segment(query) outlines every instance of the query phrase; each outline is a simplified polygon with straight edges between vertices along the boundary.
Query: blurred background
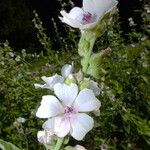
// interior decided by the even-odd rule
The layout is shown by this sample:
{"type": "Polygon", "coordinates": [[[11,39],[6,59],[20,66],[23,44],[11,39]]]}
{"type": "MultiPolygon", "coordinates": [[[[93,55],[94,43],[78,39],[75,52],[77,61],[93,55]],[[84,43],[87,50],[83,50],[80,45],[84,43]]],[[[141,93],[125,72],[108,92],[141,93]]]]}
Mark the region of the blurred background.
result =
{"type": "MultiPolygon", "coordinates": [[[[55,40],[56,30],[56,26],[59,33],[62,37],[66,36],[67,33],[61,23],[58,17],[60,14],[60,10],[63,9],[70,10],[72,5],[78,6],[81,7],[83,1],[79,0],[71,0],[73,1],[67,0],[24,0],[0,0],[0,42],[4,42],[7,40],[9,41],[11,48],[12,46],[15,50],[19,50],[21,48],[30,49],[30,53],[32,51],[40,51],[38,50],[41,46],[38,40],[36,34],[36,30],[32,21],[34,17],[33,11],[36,10],[40,18],[43,23],[43,27],[46,29],[46,33],[50,38],[53,44],[53,48],[55,49],[59,49],[60,48],[58,40],[55,40]]],[[[129,18],[133,18],[135,24],[134,29],[136,29],[138,32],[141,31],[142,23],[141,17],[141,13],[143,8],[143,4],[147,1],[148,3],[148,0],[119,0],[118,9],[119,7],[119,18],[121,26],[121,30],[123,31],[122,35],[124,36],[129,32],[130,32],[132,28],[133,27],[129,25],[129,18]]]]}

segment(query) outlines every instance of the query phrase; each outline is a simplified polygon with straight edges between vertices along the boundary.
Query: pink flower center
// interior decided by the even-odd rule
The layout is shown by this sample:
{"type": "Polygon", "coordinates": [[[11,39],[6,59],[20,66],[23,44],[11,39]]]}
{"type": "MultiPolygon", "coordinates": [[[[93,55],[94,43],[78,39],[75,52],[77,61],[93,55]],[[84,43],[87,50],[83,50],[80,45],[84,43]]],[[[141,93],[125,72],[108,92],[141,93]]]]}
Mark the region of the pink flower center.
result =
{"type": "Polygon", "coordinates": [[[83,14],[83,19],[82,20],[89,23],[90,22],[93,20],[93,17],[91,13],[87,12],[83,14]]]}
{"type": "Polygon", "coordinates": [[[71,107],[69,107],[67,106],[64,111],[65,116],[69,117],[74,113],[74,109],[71,107]]]}

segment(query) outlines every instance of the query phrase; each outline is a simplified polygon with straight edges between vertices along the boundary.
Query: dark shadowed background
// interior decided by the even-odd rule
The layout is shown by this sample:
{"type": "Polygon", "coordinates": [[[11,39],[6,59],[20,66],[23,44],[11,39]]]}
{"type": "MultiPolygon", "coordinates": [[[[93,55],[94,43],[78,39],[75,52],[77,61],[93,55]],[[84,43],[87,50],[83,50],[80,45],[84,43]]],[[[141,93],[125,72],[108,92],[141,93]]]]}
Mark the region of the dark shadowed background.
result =
{"type": "MultiPolygon", "coordinates": [[[[33,16],[34,18],[33,11],[34,10],[36,10],[40,17],[43,23],[43,25],[46,29],[47,34],[54,43],[53,38],[56,34],[54,28],[53,22],[51,20],[53,17],[57,25],[58,29],[58,31],[62,34],[64,34],[62,24],[58,18],[60,10],[62,9],[62,4],[65,3],[69,3],[69,0],[16,0],[0,0],[0,42],[5,42],[7,39],[9,42],[11,47],[18,49],[22,48],[31,49],[35,51],[41,46],[36,37],[36,31],[32,22],[33,16]]],[[[118,4],[121,26],[121,27],[123,31],[123,35],[131,31],[131,27],[129,26],[129,22],[128,20],[131,16],[135,22],[137,31],[141,30],[141,18],[140,11],[135,11],[142,9],[143,1],[139,0],[119,0],[119,4],[118,4]]],[[[76,6],[81,6],[83,1],[79,0],[72,0],[76,6]]],[[[70,8],[66,6],[66,9],[69,10],[70,8]]]]}

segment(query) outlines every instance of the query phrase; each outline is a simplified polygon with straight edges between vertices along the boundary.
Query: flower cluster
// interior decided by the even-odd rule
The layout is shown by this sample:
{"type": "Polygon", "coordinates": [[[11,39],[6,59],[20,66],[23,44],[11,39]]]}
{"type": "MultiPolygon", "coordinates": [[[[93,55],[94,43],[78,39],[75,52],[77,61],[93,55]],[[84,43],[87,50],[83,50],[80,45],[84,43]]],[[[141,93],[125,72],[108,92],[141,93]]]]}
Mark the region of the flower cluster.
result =
{"type": "MultiPolygon", "coordinates": [[[[91,39],[91,34],[83,34],[80,41],[78,52],[80,56],[82,56],[82,60],[81,64],[83,68],[78,73],[74,73],[73,69],[73,65],[67,64],[62,67],[61,71],[61,75],[56,74],[50,77],[43,76],[42,79],[45,83],[43,84],[33,84],[37,88],[41,88],[51,90],[55,93],[52,95],[43,95],[41,103],[36,113],[36,117],[48,119],[43,123],[43,131],[39,131],[37,135],[39,142],[40,142],[46,145],[53,145],[54,142],[57,145],[54,141],[57,139],[62,139],[67,136],[71,136],[75,139],[79,141],[83,139],[88,132],[93,128],[94,124],[94,119],[88,114],[92,111],[95,115],[99,115],[100,113],[99,109],[102,103],[95,97],[101,93],[97,83],[89,78],[84,78],[82,71],[85,73],[97,78],[97,74],[99,66],[99,60],[101,59],[101,55],[96,56],[98,57],[93,56],[91,51],[95,41],[98,32],[104,30],[105,25],[106,23],[102,21],[110,17],[105,17],[106,14],[111,14],[117,4],[117,0],[83,0],[83,8],[75,7],[68,13],[64,10],[60,12],[63,17],[59,17],[61,21],[75,28],[79,28],[83,33],[84,30],[89,31],[94,33],[94,39],[91,39]],[[88,68],[89,64],[95,67],[94,69],[88,68]],[[94,71],[94,74],[90,72],[89,74],[87,70],[94,71]],[[101,21],[104,24],[100,24],[101,21]],[[83,57],[85,58],[83,61],[83,57]],[[80,55],[82,53],[83,55],[80,55]]],[[[81,146],[77,145],[76,147],[71,147],[68,149],[77,150],[85,150],[85,148],[81,146]]],[[[56,149],[61,149],[57,147],[56,149]]]]}
{"type": "Polygon", "coordinates": [[[62,76],[58,75],[57,74],[51,77],[42,77],[42,79],[46,82],[44,85],[40,84],[34,84],[36,88],[37,87],[49,89],[54,91],[54,95],[44,95],[42,98],[41,104],[36,113],[36,116],[40,118],[47,118],[47,120],[42,126],[44,130],[38,132],[38,140],[42,143],[46,144],[50,144],[53,137],[57,135],[60,139],[61,138],[65,137],[66,135],[70,135],[77,140],[82,140],[87,133],[93,128],[94,124],[93,118],[92,118],[86,113],[99,110],[101,104],[100,102],[96,97],[100,92],[96,82],[93,81],[86,78],[81,78],[83,79],[82,81],[78,74],[73,74],[73,65],[66,64],[62,69],[61,72],[62,76]],[[68,82],[69,79],[69,84],[68,82]]]}

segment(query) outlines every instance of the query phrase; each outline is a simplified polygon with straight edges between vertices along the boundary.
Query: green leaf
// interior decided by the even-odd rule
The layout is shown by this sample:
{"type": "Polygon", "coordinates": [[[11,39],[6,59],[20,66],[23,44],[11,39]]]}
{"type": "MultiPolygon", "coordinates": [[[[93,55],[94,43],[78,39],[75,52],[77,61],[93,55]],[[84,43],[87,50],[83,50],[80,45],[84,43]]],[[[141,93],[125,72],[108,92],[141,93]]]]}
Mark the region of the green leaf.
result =
{"type": "Polygon", "coordinates": [[[89,65],[88,68],[87,73],[95,78],[99,79],[100,78],[101,70],[101,65],[102,57],[101,53],[97,53],[99,54],[92,54],[92,55],[89,61],[89,65]]]}
{"type": "Polygon", "coordinates": [[[11,143],[9,142],[4,141],[0,139],[0,148],[3,150],[20,150],[20,149],[11,143]]]}

